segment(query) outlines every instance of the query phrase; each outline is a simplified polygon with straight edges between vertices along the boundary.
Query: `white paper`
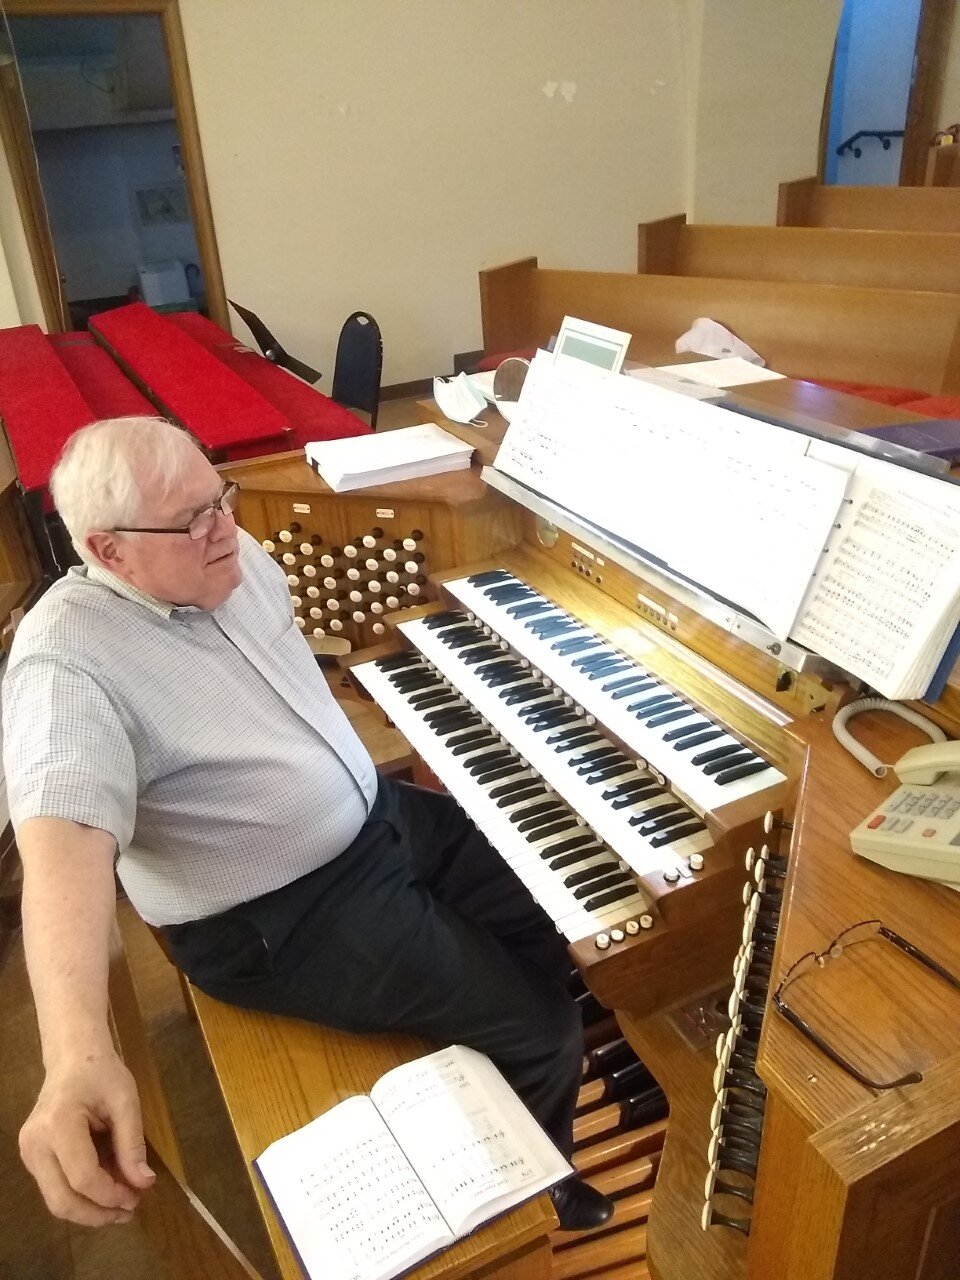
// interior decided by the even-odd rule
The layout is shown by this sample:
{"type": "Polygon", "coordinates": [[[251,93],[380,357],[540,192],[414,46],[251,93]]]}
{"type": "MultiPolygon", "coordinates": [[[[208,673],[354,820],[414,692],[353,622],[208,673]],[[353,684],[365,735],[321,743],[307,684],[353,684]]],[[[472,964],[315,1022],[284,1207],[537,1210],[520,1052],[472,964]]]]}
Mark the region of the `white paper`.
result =
{"type": "Polygon", "coordinates": [[[371,1099],[410,1158],[425,1186],[457,1235],[497,1212],[498,1201],[514,1203],[562,1177],[567,1167],[552,1143],[487,1058],[463,1046],[453,1046],[392,1070],[371,1089],[371,1099]]]}
{"type": "Polygon", "coordinates": [[[497,454],[497,468],[665,562],[672,569],[760,618],[782,640],[788,635],[850,479],[845,470],[807,456],[809,438],[634,380],[544,364],[537,356],[525,383],[518,410],[497,454]]]}
{"type": "Polygon", "coordinates": [[[659,366],[660,371],[670,373],[711,387],[726,388],[763,381],[784,379],[785,375],[753,363],[738,356],[659,366]]]}
{"type": "Polygon", "coordinates": [[[333,490],[339,491],[392,480],[413,478],[468,466],[474,447],[434,424],[428,423],[388,432],[330,441],[310,442],[305,447],[305,457],[333,490]]]}
{"type": "Polygon", "coordinates": [[[399,1272],[452,1241],[451,1233],[369,1099],[355,1096],[302,1128],[271,1145],[256,1162],[311,1280],[369,1280],[399,1272]]]}

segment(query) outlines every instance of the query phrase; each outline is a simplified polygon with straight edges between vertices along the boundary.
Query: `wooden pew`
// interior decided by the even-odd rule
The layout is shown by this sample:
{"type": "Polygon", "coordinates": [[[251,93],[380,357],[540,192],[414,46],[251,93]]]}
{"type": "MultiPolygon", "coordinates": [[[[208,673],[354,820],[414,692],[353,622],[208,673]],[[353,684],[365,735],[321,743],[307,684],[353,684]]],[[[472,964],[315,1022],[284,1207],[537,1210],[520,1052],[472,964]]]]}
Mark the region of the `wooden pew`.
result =
{"type": "Polygon", "coordinates": [[[917,187],[837,186],[821,185],[813,177],[780,184],[778,204],[777,225],[936,232],[960,232],[960,188],[931,186],[917,187]]]}
{"type": "Polygon", "coordinates": [[[864,230],[791,226],[772,227],[687,225],[683,216],[638,225],[638,272],[677,275],[948,292],[960,292],[960,235],[946,233],[864,230]]]}
{"type": "Polygon", "coordinates": [[[960,295],[840,286],[540,269],[534,257],[479,273],[484,350],[490,356],[548,342],[568,314],[631,332],[630,357],[652,364],[675,361],[675,341],[699,316],[707,316],[727,326],[762,355],[770,367],[791,377],[840,380],[918,388],[930,394],[960,392],[960,295]]]}

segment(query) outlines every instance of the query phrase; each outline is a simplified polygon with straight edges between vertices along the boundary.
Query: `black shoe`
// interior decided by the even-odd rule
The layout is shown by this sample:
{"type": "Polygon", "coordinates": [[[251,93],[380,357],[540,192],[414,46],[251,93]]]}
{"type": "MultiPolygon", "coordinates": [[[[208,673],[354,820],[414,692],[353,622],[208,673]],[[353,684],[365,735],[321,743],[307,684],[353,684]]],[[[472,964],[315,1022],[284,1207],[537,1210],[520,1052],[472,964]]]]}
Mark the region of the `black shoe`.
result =
{"type": "Polygon", "coordinates": [[[560,1230],[567,1231],[580,1231],[598,1228],[610,1219],[614,1211],[614,1205],[612,1201],[580,1178],[574,1176],[551,1188],[549,1193],[558,1217],[560,1230]]]}

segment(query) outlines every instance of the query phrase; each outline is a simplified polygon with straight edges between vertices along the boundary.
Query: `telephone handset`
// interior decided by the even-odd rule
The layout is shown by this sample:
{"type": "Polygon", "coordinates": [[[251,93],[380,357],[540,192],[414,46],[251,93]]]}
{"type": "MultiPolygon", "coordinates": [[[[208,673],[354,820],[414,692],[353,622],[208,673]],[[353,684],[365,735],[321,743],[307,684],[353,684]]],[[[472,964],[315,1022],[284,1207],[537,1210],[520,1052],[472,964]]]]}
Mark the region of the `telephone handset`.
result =
{"type": "Polygon", "coordinates": [[[960,741],[945,741],[921,745],[906,752],[894,767],[902,785],[850,833],[853,851],[892,870],[938,881],[960,891],[960,741]]]}

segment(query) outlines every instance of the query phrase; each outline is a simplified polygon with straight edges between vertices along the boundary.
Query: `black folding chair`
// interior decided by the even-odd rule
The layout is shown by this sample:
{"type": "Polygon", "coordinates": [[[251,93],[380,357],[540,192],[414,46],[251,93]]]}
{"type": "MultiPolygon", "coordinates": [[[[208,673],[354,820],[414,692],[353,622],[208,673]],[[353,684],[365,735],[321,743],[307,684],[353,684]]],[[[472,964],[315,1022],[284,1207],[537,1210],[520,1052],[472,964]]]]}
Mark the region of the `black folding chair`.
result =
{"type": "Polygon", "coordinates": [[[380,330],[374,318],[367,313],[358,311],[349,316],[342,327],[337,348],[331,398],[348,408],[356,409],[369,414],[371,428],[376,429],[382,369],[382,342],[380,330]]]}

